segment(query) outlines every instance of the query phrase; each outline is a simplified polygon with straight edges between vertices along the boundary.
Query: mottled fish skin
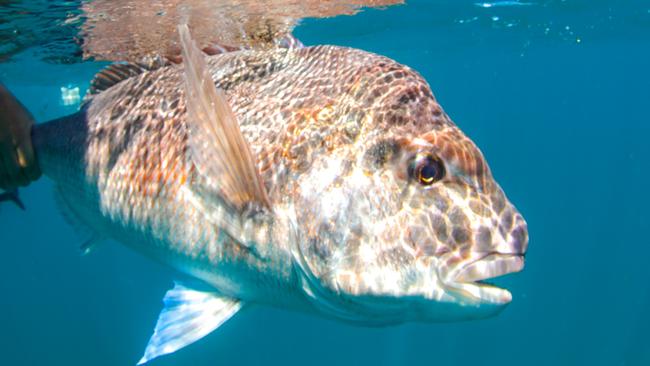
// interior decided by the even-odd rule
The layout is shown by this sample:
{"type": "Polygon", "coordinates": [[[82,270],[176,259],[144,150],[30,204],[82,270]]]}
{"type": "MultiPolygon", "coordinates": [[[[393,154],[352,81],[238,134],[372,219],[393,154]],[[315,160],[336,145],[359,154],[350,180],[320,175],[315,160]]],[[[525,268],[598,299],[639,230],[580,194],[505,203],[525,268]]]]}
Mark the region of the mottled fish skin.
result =
{"type": "Polygon", "coordinates": [[[494,180],[480,150],[456,126],[438,104],[425,80],[417,72],[385,57],[354,49],[332,46],[232,52],[209,57],[208,66],[217,87],[223,90],[254,156],[275,214],[271,222],[256,222],[245,232],[253,247],[241,245],[209,222],[188,188],[201,181],[188,155],[186,114],[181,65],[171,65],[130,78],[93,97],[79,114],[35,129],[35,142],[42,170],[60,186],[66,201],[86,225],[172,267],[208,282],[225,295],[246,301],[319,312],[338,318],[368,324],[385,324],[414,320],[430,321],[477,318],[493,315],[511,300],[507,291],[474,282],[522,269],[528,241],[526,223],[494,180]],[[425,187],[409,175],[422,156],[442,162],[446,173],[440,181],[425,187]]]}

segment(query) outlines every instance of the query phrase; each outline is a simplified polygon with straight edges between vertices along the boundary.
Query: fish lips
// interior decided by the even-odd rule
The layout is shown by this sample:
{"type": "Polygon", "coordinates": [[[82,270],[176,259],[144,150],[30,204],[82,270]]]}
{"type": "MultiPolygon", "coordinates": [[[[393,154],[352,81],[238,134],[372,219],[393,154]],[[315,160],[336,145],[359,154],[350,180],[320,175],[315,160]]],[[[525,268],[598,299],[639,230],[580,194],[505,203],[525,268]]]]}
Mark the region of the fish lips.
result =
{"type": "Polygon", "coordinates": [[[512,301],[512,296],[509,291],[481,281],[498,277],[511,273],[520,272],[524,267],[524,254],[496,253],[489,253],[479,259],[469,263],[455,271],[450,275],[451,279],[444,282],[449,292],[463,299],[471,304],[481,304],[506,305],[512,301]]]}

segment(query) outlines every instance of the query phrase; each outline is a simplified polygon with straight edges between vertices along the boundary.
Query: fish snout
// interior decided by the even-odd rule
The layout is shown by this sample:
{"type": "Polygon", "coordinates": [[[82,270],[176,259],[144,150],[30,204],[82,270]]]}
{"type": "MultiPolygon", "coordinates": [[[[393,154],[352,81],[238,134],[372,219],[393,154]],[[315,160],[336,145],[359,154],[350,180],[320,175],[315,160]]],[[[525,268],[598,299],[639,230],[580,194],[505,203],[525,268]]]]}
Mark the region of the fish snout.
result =
{"type": "Polygon", "coordinates": [[[519,212],[515,213],[512,227],[505,236],[506,238],[506,246],[505,250],[500,250],[498,251],[504,254],[510,254],[524,257],[528,248],[528,230],[527,223],[519,212]]]}
{"type": "Polygon", "coordinates": [[[486,253],[496,253],[506,255],[512,255],[524,257],[528,248],[528,229],[526,221],[520,213],[511,205],[500,215],[496,217],[496,224],[493,229],[496,233],[491,248],[486,247],[480,249],[486,253]]]}
{"type": "Polygon", "coordinates": [[[513,252],[518,255],[525,256],[528,248],[528,239],[529,241],[527,224],[521,215],[518,215],[519,220],[510,234],[512,244],[513,252]]]}
{"type": "Polygon", "coordinates": [[[478,303],[498,305],[504,305],[510,302],[513,296],[507,291],[484,281],[523,270],[525,263],[525,257],[528,247],[528,231],[527,224],[523,217],[513,206],[505,207],[504,212],[494,221],[495,225],[491,229],[493,234],[490,241],[476,240],[472,249],[463,259],[458,260],[456,256],[449,256],[444,269],[440,272],[448,292],[452,295],[471,303],[478,303]]]}

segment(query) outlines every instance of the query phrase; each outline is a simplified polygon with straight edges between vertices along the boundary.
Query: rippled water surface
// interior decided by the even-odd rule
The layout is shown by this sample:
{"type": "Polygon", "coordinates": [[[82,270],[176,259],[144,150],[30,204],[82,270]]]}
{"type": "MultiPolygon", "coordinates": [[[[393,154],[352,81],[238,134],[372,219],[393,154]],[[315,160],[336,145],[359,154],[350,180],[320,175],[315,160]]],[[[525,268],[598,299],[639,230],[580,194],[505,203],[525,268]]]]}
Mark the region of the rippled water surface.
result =
{"type": "MultiPolygon", "coordinates": [[[[303,20],[294,33],[305,45],[330,44],[346,45],[386,55],[418,70],[428,81],[445,110],[482,149],[498,181],[529,222],[530,242],[525,271],[496,281],[512,290],[514,300],[500,316],[482,321],[441,324],[413,324],[384,328],[364,328],[271,308],[248,308],[208,337],[171,356],[154,361],[151,365],[513,365],[650,365],[650,213],[650,114],[650,1],[538,1],[517,2],[417,1],[397,6],[364,11],[354,16],[303,20]]],[[[51,183],[44,179],[21,192],[28,211],[23,212],[10,205],[0,205],[0,365],[133,365],[139,359],[158,315],[163,294],[172,285],[172,272],[110,241],[89,256],[79,256],[80,239],[55,207],[51,183]]],[[[74,112],[94,73],[107,63],[82,59],[83,42],[78,36],[84,20],[79,2],[15,1],[0,1],[0,78],[41,122],[74,112]]]]}

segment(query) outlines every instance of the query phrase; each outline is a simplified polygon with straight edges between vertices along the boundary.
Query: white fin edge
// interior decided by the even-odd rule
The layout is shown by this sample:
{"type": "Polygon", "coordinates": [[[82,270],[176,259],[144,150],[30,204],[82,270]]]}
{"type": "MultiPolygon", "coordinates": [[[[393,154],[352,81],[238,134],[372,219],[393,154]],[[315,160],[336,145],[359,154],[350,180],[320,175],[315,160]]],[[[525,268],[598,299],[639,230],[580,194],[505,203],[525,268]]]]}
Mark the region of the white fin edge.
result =
{"type": "Polygon", "coordinates": [[[251,151],[241,132],[238,122],[227,101],[223,92],[217,88],[209,72],[202,52],[192,39],[187,25],[183,24],[178,27],[181,42],[184,72],[185,96],[188,118],[188,142],[191,158],[199,173],[209,187],[216,188],[218,196],[241,211],[252,204],[258,207],[270,209],[271,207],[265,188],[260,177],[251,151]]]}
{"type": "Polygon", "coordinates": [[[175,282],[174,288],[168,291],[163,299],[164,307],[160,314],[153,334],[148,343],[143,356],[137,365],[142,365],[157,357],[172,353],[197,341],[213,331],[234,315],[243,306],[239,300],[220,296],[216,293],[199,291],[185,287],[175,282]]]}

